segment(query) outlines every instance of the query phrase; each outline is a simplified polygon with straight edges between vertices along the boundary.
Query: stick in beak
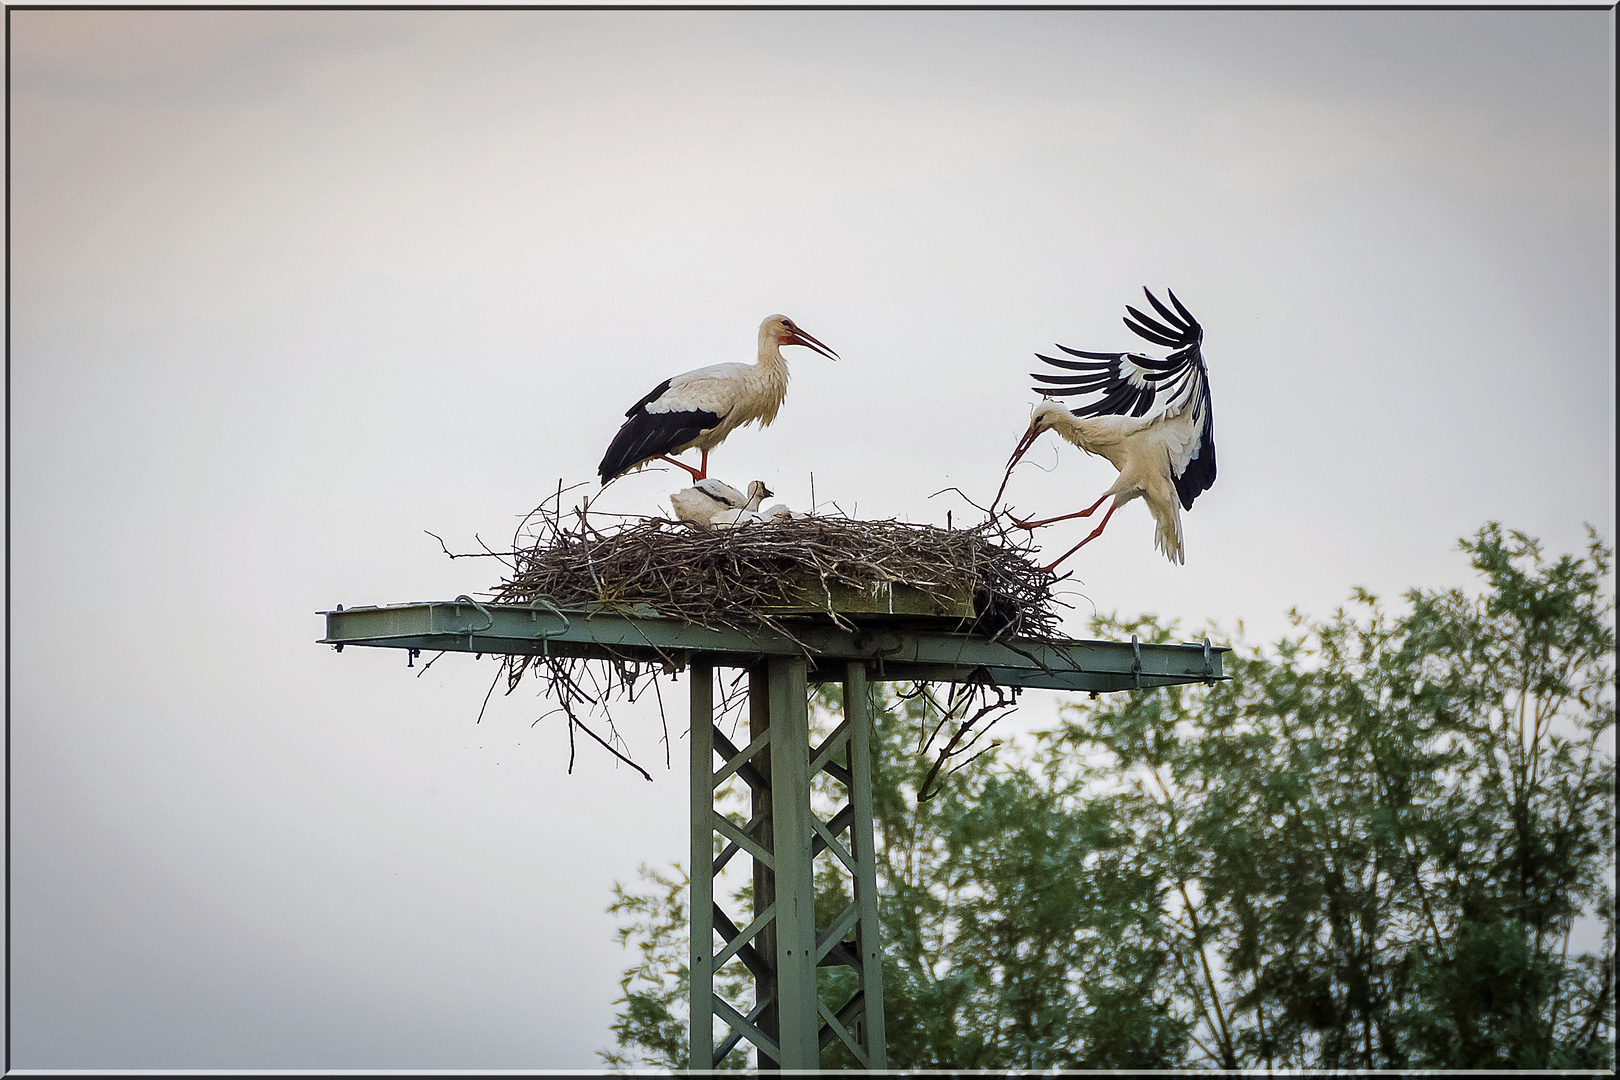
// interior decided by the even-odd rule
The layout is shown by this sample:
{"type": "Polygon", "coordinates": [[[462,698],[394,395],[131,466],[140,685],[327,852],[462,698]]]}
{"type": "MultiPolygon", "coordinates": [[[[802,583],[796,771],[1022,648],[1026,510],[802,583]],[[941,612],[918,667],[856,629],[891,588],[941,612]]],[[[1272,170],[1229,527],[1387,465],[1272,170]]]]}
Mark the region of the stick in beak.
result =
{"type": "Polygon", "coordinates": [[[1021,438],[1007,464],[1003,479],[997,493],[990,506],[990,511],[992,515],[1004,492],[1014,467],[1031,446],[1040,433],[1040,431],[1033,420],[1029,427],[1021,438]]]}

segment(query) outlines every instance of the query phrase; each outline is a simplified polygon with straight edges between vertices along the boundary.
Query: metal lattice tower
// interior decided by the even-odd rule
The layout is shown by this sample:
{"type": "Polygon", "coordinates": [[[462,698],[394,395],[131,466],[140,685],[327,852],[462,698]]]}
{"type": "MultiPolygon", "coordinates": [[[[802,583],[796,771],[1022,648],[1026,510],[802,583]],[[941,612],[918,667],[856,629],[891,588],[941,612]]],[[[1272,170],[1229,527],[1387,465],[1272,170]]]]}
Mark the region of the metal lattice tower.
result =
{"type": "Polygon", "coordinates": [[[323,644],[646,661],[686,666],[691,696],[691,992],[689,1068],[708,1071],[747,1040],[763,1069],[817,1069],[822,1048],[840,1041],[868,1070],[886,1067],[871,778],[869,679],[965,682],[1095,692],[1220,680],[1222,649],[1198,645],[1010,640],[881,624],[850,631],[831,626],[808,626],[794,639],[767,629],[711,629],[653,615],[478,603],[463,595],[453,602],[330,610],[323,644]],[[714,724],[714,682],[717,667],[746,668],[749,680],[749,744],[739,749],[714,724]],[[752,859],[754,909],[742,927],[715,901],[714,878],[739,853],[752,859]],[[815,924],[814,862],[826,850],[848,876],[852,902],[825,927],[815,924]],[[808,686],[831,681],[843,683],[844,718],[818,747],[809,742],[808,686]],[[754,1000],[747,1011],[715,994],[715,973],[735,956],[753,976],[754,1000]],[[750,820],[741,827],[715,808],[715,791],[735,774],[750,788],[750,820]],[[856,989],[846,1002],[824,1002],[817,993],[817,967],[836,965],[853,969],[856,989]],[[847,792],[847,804],[824,822],[811,808],[811,780],[825,772],[847,792]],[[716,1044],[716,1019],[727,1032],[716,1044]],[[714,855],[717,833],[725,847],[714,855]]]}
{"type": "Polygon", "coordinates": [[[740,751],[713,725],[713,667],[702,662],[691,665],[691,1014],[689,1060],[691,1069],[715,1068],[744,1037],[757,1047],[761,1067],[817,1068],[820,1048],[839,1039],[866,1069],[886,1068],[870,762],[870,735],[865,664],[849,661],[844,670],[844,720],[819,747],[809,744],[806,663],[803,659],[774,658],[750,671],[750,744],[740,751]],[[753,920],[740,929],[714,898],[713,879],[739,851],[753,858],[753,920]],[[851,904],[825,928],[815,925],[813,862],[826,849],[851,878],[851,904]],[[746,1015],[714,992],[714,975],[736,955],[754,976],[755,1003],[746,1015]],[[735,773],[748,784],[752,798],[750,822],[741,828],[713,807],[713,791],[735,773]],[[816,968],[839,963],[854,969],[857,989],[847,1001],[830,1004],[819,997],[816,968]],[[826,822],[810,806],[811,781],[823,771],[835,778],[848,792],[848,803],[826,822]],[[730,1028],[726,1039],[715,1047],[713,1022],[717,1017],[730,1028]],[[728,842],[717,858],[712,853],[717,831],[728,842]],[[714,934],[724,939],[716,953],[714,934]]]}

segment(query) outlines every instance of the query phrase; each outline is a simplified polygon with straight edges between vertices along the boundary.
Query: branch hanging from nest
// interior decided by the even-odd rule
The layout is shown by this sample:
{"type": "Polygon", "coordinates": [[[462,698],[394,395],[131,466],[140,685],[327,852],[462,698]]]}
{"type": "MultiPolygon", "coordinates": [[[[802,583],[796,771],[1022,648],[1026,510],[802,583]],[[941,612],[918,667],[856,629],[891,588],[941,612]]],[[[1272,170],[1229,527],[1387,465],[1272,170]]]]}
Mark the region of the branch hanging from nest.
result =
{"type": "MultiPolygon", "coordinates": [[[[940,723],[936,725],[921,751],[926,753],[941,728],[955,716],[976,704],[975,712],[960,721],[939,752],[933,765],[921,784],[916,797],[919,804],[931,798],[938,792],[933,786],[936,777],[948,761],[972,750],[997,722],[1016,708],[1017,690],[996,686],[968,684],[954,688],[947,705],[942,707],[926,688],[919,684],[916,690],[940,711],[940,723]],[[975,732],[975,728],[987,718],[989,722],[975,732]]],[[[954,774],[999,744],[993,742],[952,767],[946,776],[954,774]]]]}

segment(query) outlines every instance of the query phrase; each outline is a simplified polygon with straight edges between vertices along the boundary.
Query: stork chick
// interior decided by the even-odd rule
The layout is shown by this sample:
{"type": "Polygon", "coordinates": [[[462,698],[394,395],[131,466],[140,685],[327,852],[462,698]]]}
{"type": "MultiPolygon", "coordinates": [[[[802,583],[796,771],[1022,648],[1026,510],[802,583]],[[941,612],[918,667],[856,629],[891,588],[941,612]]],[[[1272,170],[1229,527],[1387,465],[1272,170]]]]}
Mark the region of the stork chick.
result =
{"type": "Polygon", "coordinates": [[[739,511],[749,513],[757,510],[765,498],[773,494],[762,481],[756,480],[749,483],[747,495],[717,479],[705,478],[669,497],[678,519],[704,526],[716,524],[719,517],[739,511]]]}
{"type": "Polygon", "coordinates": [[[786,504],[776,503],[759,510],[760,516],[768,521],[781,521],[803,519],[809,515],[793,512],[786,504]]]}

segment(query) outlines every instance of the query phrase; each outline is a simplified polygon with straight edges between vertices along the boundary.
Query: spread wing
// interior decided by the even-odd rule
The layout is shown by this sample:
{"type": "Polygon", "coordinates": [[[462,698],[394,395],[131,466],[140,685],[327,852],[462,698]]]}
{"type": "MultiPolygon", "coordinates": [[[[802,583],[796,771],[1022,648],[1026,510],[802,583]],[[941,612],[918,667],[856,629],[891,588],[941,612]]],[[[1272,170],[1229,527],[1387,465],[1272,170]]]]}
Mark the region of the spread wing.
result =
{"type": "Polygon", "coordinates": [[[1067,360],[1037,354],[1038,358],[1054,367],[1080,374],[1068,375],[1032,373],[1042,384],[1034,390],[1050,397],[1098,393],[1101,398],[1072,410],[1079,418],[1112,415],[1143,417],[1156,407],[1159,416],[1183,415],[1199,435],[1187,456],[1175,455],[1173,473],[1180,501],[1189,510],[1195,497],[1213,484],[1216,473],[1212,414],[1206,366],[1201,351],[1203,327],[1168,289],[1171,310],[1144,288],[1144,294],[1159,318],[1153,318],[1128,305],[1125,325],[1141,338],[1174,350],[1163,360],[1132,352],[1109,353],[1081,351],[1058,345],[1062,351],[1081,360],[1067,360]]]}

